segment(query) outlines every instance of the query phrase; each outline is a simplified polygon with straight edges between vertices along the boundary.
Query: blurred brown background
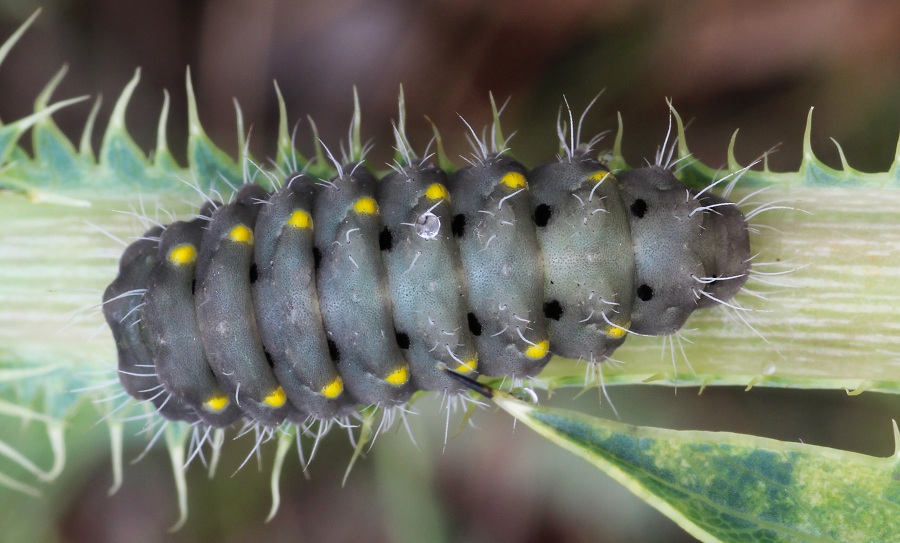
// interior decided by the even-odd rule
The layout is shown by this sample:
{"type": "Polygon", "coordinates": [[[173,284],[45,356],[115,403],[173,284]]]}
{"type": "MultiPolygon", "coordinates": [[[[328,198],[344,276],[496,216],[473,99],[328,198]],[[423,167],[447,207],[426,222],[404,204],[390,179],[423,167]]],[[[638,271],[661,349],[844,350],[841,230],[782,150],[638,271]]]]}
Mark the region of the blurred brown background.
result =
{"type": "MultiPolygon", "coordinates": [[[[292,2],[285,0],[219,0],[206,2],[114,0],[0,0],[0,30],[7,35],[40,4],[46,11],[7,61],[0,77],[1,114],[4,120],[26,114],[37,91],[64,62],[72,67],[57,97],[103,93],[106,113],[137,65],[142,68],[142,80],[128,117],[138,143],[150,149],[164,87],[174,94],[169,136],[177,155],[185,136],[184,67],[192,66],[203,122],[215,141],[233,153],[236,144],[232,98],[239,100],[252,131],[255,155],[269,155],[278,115],[272,81],[276,78],[285,96],[292,122],[313,115],[327,143],[346,136],[353,84],[358,88],[364,114],[364,136],[376,141],[376,159],[390,155],[390,119],[395,118],[398,84],[405,86],[412,132],[423,145],[430,135],[423,115],[431,116],[451,143],[452,156],[465,151],[460,113],[478,127],[488,120],[488,90],[501,100],[512,97],[505,124],[520,131],[512,143],[520,156],[533,163],[555,153],[554,122],[563,92],[577,111],[604,90],[587,128],[595,132],[615,127],[615,111],[624,113],[627,155],[633,164],[652,154],[665,132],[665,97],[670,97],[686,119],[697,119],[688,135],[693,152],[714,166],[723,163],[729,135],[740,127],[738,157],[747,161],[779,142],[783,147],[771,159],[772,167],[793,168],[799,163],[802,132],[808,108],[815,105],[815,149],[832,165],[840,164],[829,136],[843,144],[851,164],[865,170],[885,169],[892,159],[900,120],[900,6],[893,0],[713,1],[668,2],[652,0],[570,1],[348,0],[292,2]]],[[[76,136],[89,107],[84,103],[58,116],[65,129],[76,136]]],[[[306,147],[311,142],[303,125],[299,142],[306,147]]]]}
{"type": "MultiPolygon", "coordinates": [[[[177,157],[183,159],[186,118],[184,68],[191,65],[204,125],[213,139],[232,154],[237,150],[232,97],[241,103],[256,156],[270,156],[278,117],[272,79],[279,80],[292,122],[311,114],[329,145],[345,138],[356,84],[362,105],[364,137],[376,141],[375,159],[389,157],[398,84],[404,84],[413,139],[423,145],[430,138],[426,114],[440,127],[453,157],[467,150],[460,113],[477,127],[488,121],[488,91],[511,101],[504,119],[517,154],[531,165],[556,153],[554,123],[563,92],[579,112],[599,90],[604,92],[588,121],[588,133],[615,128],[616,110],[625,117],[625,155],[633,165],[654,154],[668,123],[664,97],[671,97],[685,119],[695,119],[687,135],[693,152],[711,166],[723,165],[730,133],[741,128],[736,155],[745,163],[779,142],[781,150],[769,159],[773,169],[797,168],[807,110],[816,106],[813,142],[816,152],[832,166],[840,164],[830,136],[841,142],[852,166],[869,171],[887,169],[894,155],[900,121],[900,4],[894,0],[709,1],[615,0],[607,1],[347,0],[292,2],[285,0],[138,1],[134,0],[0,0],[0,35],[7,36],[41,4],[45,12],[0,68],[0,117],[6,121],[29,114],[35,95],[64,62],[71,68],[56,97],[103,93],[100,127],[136,66],[142,67],[142,82],[129,109],[128,124],[140,146],[151,149],[164,87],[172,92],[169,140],[177,157]]],[[[261,524],[268,506],[267,478],[250,465],[234,478],[227,477],[244,456],[247,439],[227,458],[217,479],[209,483],[196,468],[190,472],[192,521],[172,540],[197,541],[453,540],[458,541],[692,541],[683,532],[601,474],[490,410],[475,415],[480,430],[467,430],[442,453],[443,419],[428,403],[416,423],[417,450],[403,434],[382,437],[342,490],[339,482],[351,453],[342,436],[331,436],[314,465],[312,481],[305,481],[292,458],[282,480],[285,503],[272,525],[261,524]],[[410,530],[425,521],[426,531],[410,530]]],[[[886,455],[891,452],[888,418],[897,416],[896,399],[872,394],[849,398],[842,392],[708,390],[698,398],[693,391],[624,386],[611,392],[624,421],[673,427],[738,431],[886,455]]],[[[175,516],[174,493],[162,451],[126,470],[126,487],[109,499],[109,458],[78,455],[75,449],[66,482],[53,487],[56,501],[35,520],[16,519],[23,526],[41,523],[40,531],[7,531],[69,541],[161,541],[175,516]]],[[[82,104],[59,113],[58,122],[70,136],[78,136],[90,106],[82,104]]],[[[561,404],[610,417],[591,394],[577,402],[562,393],[561,404]]],[[[104,433],[97,427],[85,439],[104,449],[104,433]]],[[[299,146],[311,143],[303,124],[299,146]]]]}

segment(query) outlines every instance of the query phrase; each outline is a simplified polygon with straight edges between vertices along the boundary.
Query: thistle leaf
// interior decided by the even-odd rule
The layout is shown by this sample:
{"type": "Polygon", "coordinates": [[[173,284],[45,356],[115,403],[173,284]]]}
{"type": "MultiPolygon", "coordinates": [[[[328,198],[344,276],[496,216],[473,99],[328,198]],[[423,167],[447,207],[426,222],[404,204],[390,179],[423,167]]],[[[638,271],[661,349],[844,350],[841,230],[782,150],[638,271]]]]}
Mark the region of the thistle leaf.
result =
{"type": "Polygon", "coordinates": [[[897,451],[892,457],[881,458],[799,443],[790,443],[741,434],[672,430],[634,426],[568,411],[528,404],[500,391],[493,394],[493,402],[546,438],[599,468],[703,542],[840,542],[879,543],[896,540],[900,526],[900,433],[893,422],[897,451]]]}

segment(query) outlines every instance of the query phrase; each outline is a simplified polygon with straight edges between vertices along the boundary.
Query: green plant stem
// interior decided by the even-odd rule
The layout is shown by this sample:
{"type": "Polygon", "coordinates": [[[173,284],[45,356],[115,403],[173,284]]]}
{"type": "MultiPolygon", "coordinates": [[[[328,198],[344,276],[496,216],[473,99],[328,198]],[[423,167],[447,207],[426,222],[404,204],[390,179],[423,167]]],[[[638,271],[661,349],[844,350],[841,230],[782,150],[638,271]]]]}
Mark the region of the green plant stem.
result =
{"type": "MultiPolygon", "coordinates": [[[[757,256],[753,263],[776,262],[780,265],[756,266],[759,271],[794,271],[781,275],[760,277],[784,287],[748,282],[749,287],[765,293],[768,302],[745,294],[737,300],[753,310],[741,312],[755,328],[729,319],[723,310],[701,310],[688,322],[684,347],[690,367],[676,346],[674,361],[669,349],[662,353],[659,338],[631,337],[614,356],[622,364],[608,364],[604,377],[606,384],[646,382],[671,385],[746,385],[807,388],[842,388],[900,393],[900,295],[894,294],[900,269],[900,190],[775,185],[766,194],[767,201],[786,200],[797,210],[777,210],[760,216],[761,231],[752,238],[757,256]]],[[[97,306],[103,289],[116,274],[116,260],[123,247],[102,231],[128,242],[141,234],[140,221],[126,212],[140,207],[153,216],[159,208],[184,216],[190,212],[185,193],[108,194],[100,198],[86,194],[89,207],[54,204],[32,204],[17,194],[0,192],[0,246],[3,250],[0,272],[0,357],[8,366],[52,366],[64,373],[101,369],[115,364],[115,351],[97,306]]],[[[585,364],[556,359],[541,376],[551,386],[583,384],[585,364]]]]}

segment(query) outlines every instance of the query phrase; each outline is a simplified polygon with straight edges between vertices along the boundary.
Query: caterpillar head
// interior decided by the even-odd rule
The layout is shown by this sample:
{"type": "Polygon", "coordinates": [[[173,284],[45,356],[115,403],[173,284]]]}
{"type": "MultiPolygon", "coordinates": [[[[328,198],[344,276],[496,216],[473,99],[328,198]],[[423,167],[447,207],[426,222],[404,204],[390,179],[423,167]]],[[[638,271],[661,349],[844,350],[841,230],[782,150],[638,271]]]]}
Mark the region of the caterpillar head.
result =
{"type": "Polygon", "coordinates": [[[699,307],[713,307],[734,297],[747,280],[750,270],[750,243],[746,219],[738,207],[727,199],[713,193],[706,193],[696,199],[705,209],[702,236],[705,240],[700,247],[706,275],[701,284],[694,286],[706,294],[700,294],[697,302],[699,307]]]}
{"type": "Polygon", "coordinates": [[[695,308],[712,306],[733,296],[742,286],[748,272],[749,244],[744,218],[736,206],[717,196],[690,192],[669,170],[656,166],[622,172],[618,176],[625,194],[625,203],[628,207],[636,260],[635,305],[631,328],[636,333],[655,335],[672,334],[680,328],[695,308]]]}

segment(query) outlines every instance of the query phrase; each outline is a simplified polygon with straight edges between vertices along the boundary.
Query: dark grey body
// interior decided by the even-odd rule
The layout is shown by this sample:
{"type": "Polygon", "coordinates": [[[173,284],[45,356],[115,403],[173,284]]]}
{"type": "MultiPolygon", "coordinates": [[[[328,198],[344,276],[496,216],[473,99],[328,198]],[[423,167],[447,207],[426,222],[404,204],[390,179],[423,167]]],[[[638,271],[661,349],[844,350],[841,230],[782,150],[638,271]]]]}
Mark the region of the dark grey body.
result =
{"type": "Polygon", "coordinates": [[[354,401],[342,392],[333,397],[324,396],[321,391],[340,377],[330,356],[321,314],[315,274],[313,204],[315,191],[313,181],[305,176],[297,176],[290,179],[286,187],[272,196],[268,205],[261,206],[255,229],[256,237],[254,246],[258,278],[253,285],[254,306],[261,340],[272,362],[275,376],[282,385],[291,403],[301,411],[315,418],[329,418],[340,414],[354,405],[354,401]]]}
{"type": "Polygon", "coordinates": [[[557,318],[548,317],[553,352],[562,356],[594,362],[602,360],[625,340],[624,328],[629,328],[634,296],[634,249],[627,212],[619,195],[621,190],[616,179],[598,161],[583,159],[572,163],[560,162],[541,166],[531,171],[533,206],[536,218],[546,213],[546,223],[539,219],[537,230],[546,270],[544,299],[558,302],[561,313],[557,318]]]}
{"type": "Polygon", "coordinates": [[[197,421],[197,416],[193,408],[180,399],[158,389],[160,385],[147,342],[143,334],[145,325],[142,321],[140,307],[143,302],[143,295],[138,292],[146,289],[157,252],[157,243],[151,239],[160,235],[162,227],[154,227],[144,234],[144,239],[139,239],[127,247],[120,260],[119,274],[103,293],[103,313],[115,339],[118,355],[118,375],[120,383],[131,396],[139,400],[150,400],[164,417],[173,420],[197,421]]]}
{"type": "Polygon", "coordinates": [[[193,304],[194,294],[195,263],[174,265],[167,257],[174,248],[191,246],[199,251],[204,226],[208,223],[201,218],[188,222],[177,222],[168,226],[161,236],[158,253],[148,284],[141,313],[144,326],[144,335],[160,380],[167,390],[177,398],[194,407],[198,415],[205,423],[215,426],[228,425],[240,418],[241,412],[232,402],[222,410],[212,411],[203,407],[211,398],[220,397],[225,393],[212,372],[203,349],[197,315],[193,304]]]}
{"type": "Polygon", "coordinates": [[[525,168],[503,155],[487,160],[481,165],[462,169],[453,176],[450,187],[455,215],[464,217],[465,228],[457,234],[470,300],[470,309],[483,329],[476,339],[479,356],[479,372],[485,375],[521,378],[536,375],[549,359],[551,353],[548,349],[543,356],[530,357],[525,354],[529,347],[549,340],[542,311],[544,278],[544,266],[532,218],[531,201],[525,168]],[[506,174],[521,175],[527,180],[524,186],[508,186],[502,182],[506,174]]]}
{"type": "Polygon", "coordinates": [[[380,212],[377,207],[361,212],[355,206],[376,202],[377,179],[361,166],[354,174],[336,178],[319,190],[316,198],[314,216],[316,220],[315,243],[322,255],[317,275],[317,283],[325,328],[329,339],[336,345],[338,353],[337,365],[348,391],[359,404],[396,405],[405,402],[414,390],[408,378],[409,366],[397,343],[385,270],[378,243],[381,226],[380,212]],[[392,373],[406,370],[407,380],[393,384],[387,380],[392,373]]]}
{"type": "MultiPolygon", "coordinates": [[[[175,223],[166,229],[151,268],[145,242],[137,242],[123,255],[119,278],[109,287],[105,300],[146,283],[142,308],[134,298],[104,308],[119,346],[121,368],[134,367],[144,346],[163,386],[178,400],[179,411],[161,411],[173,419],[186,410],[208,424],[222,426],[241,416],[266,424],[341,416],[359,404],[387,407],[404,403],[416,389],[458,393],[461,389],[442,370],[518,378],[535,376],[554,354],[600,363],[623,342],[628,331],[656,336],[676,332],[694,309],[729,300],[742,286],[749,270],[749,238],[742,213],[722,197],[691,192],[669,172],[653,166],[613,175],[600,163],[582,156],[539,166],[530,172],[509,157],[498,156],[459,171],[448,180],[442,171],[418,162],[379,181],[363,168],[326,182],[297,176],[275,195],[253,185],[242,188],[234,203],[219,207],[208,222],[175,223]],[[180,243],[197,247],[195,290],[193,264],[173,265],[166,257],[180,243]],[[131,310],[141,314],[143,344],[122,328],[122,314],[131,310]],[[205,402],[223,392],[231,402],[214,414],[205,402]],[[275,407],[264,399],[283,388],[285,404],[275,407]],[[253,235],[236,242],[230,235],[241,224],[253,235]]],[[[144,400],[147,396],[128,381],[127,391],[144,400]]]]}
{"type": "Polygon", "coordinates": [[[462,390],[461,385],[448,377],[441,368],[445,367],[468,373],[478,365],[478,351],[467,324],[468,301],[467,288],[458,246],[451,233],[453,215],[452,200],[447,188],[447,178],[443,171],[430,167],[413,166],[402,173],[392,173],[381,181],[378,188],[378,199],[381,205],[383,226],[380,243],[389,284],[395,326],[399,333],[405,334],[409,341],[407,356],[411,366],[413,385],[416,389],[457,392],[462,390]]]}

